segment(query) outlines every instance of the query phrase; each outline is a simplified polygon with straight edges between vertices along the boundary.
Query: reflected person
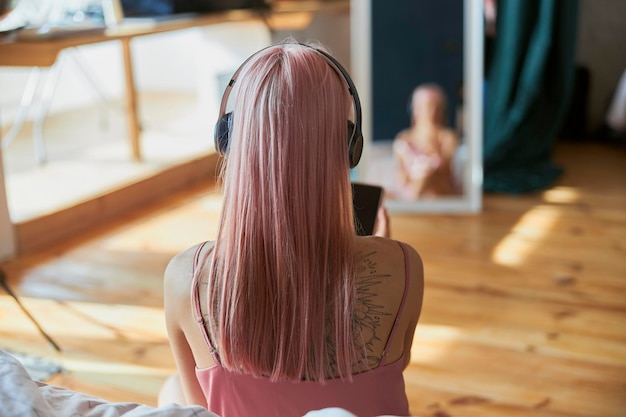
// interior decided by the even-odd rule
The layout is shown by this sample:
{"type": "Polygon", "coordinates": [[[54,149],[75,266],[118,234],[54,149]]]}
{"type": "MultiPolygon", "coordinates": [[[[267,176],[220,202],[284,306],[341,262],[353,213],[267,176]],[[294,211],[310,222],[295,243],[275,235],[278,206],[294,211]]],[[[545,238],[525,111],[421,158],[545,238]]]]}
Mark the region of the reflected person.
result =
{"type": "Polygon", "coordinates": [[[411,120],[411,126],[398,133],[393,143],[393,153],[396,164],[396,182],[390,191],[392,197],[401,200],[412,200],[459,194],[460,190],[455,181],[452,163],[458,147],[458,139],[456,133],[445,123],[447,102],[444,91],[436,84],[421,84],[413,91],[410,102],[411,120]]]}

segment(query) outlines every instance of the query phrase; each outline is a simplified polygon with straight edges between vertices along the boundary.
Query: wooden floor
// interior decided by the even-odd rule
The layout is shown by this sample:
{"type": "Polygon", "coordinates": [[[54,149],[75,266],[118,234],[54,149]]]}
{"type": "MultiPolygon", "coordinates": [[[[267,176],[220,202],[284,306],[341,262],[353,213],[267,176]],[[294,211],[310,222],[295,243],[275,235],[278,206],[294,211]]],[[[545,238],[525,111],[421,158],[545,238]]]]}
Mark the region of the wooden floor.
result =
{"type": "MultiPolygon", "coordinates": [[[[423,316],[417,328],[411,363],[405,374],[412,414],[425,417],[470,416],[620,417],[626,415],[626,152],[599,144],[560,143],[555,157],[567,170],[555,186],[544,192],[519,197],[487,195],[481,215],[392,215],[392,237],[411,243],[422,255],[425,264],[426,288],[423,316]]],[[[25,305],[63,350],[57,354],[10,298],[0,294],[0,347],[56,358],[67,371],[48,381],[116,401],[132,401],[153,404],[161,382],[175,369],[167,341],[162,308],[162,271],[172,255],[190,244],[215,237],[215,221],[222,200],[209,183],[171,196],[159,204],[132,213],[110,225],[43,252],[25,256],[2,265],[14,290],[22,296],[25,305]]]]}

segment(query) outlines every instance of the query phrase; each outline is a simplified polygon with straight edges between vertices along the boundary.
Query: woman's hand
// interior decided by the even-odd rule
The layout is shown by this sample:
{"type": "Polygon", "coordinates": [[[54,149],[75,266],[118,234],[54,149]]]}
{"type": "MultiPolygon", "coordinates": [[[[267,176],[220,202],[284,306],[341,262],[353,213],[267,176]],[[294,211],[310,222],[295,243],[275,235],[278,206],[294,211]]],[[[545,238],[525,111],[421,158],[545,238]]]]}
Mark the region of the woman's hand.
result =
{"type": "Polygon", "coordinates": [[[386,208],[382,204],[378,210],[373,235],[386,238],[390,238],[390,223],[388,214],[386,208]]]}

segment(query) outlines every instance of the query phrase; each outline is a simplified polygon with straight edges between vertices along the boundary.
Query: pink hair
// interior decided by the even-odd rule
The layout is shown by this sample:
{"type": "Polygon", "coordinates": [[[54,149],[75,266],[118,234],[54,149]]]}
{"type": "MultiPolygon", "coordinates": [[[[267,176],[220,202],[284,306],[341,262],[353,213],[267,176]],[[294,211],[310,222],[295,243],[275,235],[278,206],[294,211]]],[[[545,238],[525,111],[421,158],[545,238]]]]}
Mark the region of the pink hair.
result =
{"type": "Polygon", "coordinates": [[[348,158],[347,122],[352,104],[345,81],[326,59],[309,47],[289,42],[259,52],[243,68],[234,86],[233,126],[228,157],[222,172],[224,191],[223,205],[213,259],[210,265],[208,327],[218,351],[222,365],[229,370],[277,380],[323,380],[336,375],[350,378],[354,366],[361,358],[355,345],[353,317],[355,299],[354,228],[348,158]]]}

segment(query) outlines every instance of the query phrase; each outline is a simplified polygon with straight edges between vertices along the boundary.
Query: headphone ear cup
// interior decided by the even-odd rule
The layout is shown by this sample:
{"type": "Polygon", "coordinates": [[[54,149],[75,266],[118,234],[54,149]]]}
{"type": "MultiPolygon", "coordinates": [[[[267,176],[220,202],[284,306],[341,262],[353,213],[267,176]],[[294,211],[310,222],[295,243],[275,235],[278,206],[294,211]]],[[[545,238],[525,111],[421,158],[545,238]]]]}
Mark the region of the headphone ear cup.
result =
{"type": "Polygon", "coordinates": [[[225,157],[228,153],[230,134],[232,126],[232,112],[228,112],[219,119],[215,126],[214,133],[214,142],[215,148],[218,154],[225,157]]]}
{"type": "Polygon", "coordinates": [[[363,146],[363,140],[362,133],[356,130],[356,126],[352,121],[348,120],[347,122],[348,146],[348,152],[350,168],[355,168],[358,164],[360,160],[362,154],[363,146]]]}

